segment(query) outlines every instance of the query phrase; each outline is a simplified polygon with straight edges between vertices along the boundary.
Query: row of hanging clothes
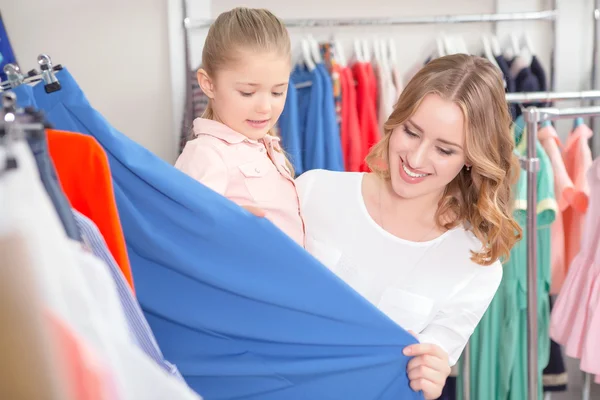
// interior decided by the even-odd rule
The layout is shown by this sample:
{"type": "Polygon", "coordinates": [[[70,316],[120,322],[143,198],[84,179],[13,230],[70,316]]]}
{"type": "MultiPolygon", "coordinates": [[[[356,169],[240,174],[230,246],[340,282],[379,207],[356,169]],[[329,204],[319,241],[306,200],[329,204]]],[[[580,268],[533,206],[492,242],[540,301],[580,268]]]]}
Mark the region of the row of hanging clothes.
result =
{"type": "MultiPolygon", "coordinates": [[[[560,135],[550,121],[546,121],[538,128],[536,146],[540,168],[537,179],[537,225],[538,276],[537,287],[538,321],[538,363],[539,399],[544,393],[568,391],[568,378],[563,353],[582,360],[581,370],[596,374],[600,371],[597,349],[591,346],[600,333],[598,326],[600,297],[594,295],[593,287],[598,285],[598,271],[594,264],[594,253],[598,243],[597,221],[587,222],[596,217],[593,202],[600,202],[592,193],[599,183],[600,159],[593,160],[588,142],[593,133],[580,117],[574,122],[571,130],[560,135]],[[591,237],[583,233],[585,228],[591,237]]],[[[470,398],[499,399],[522,399],[528,397],[527,374],[528,341],[527,308],[527,243],[523,239],[511,250],[510,258],[504,265],[503,279],[496,295],[470,340],[470,351],[477,356],[470,359],[470,398]]],[[[507,68],[502,68],[507,92],[546,91],[546,75],[537,58],[528,48],[517,53],[503,55],[497,59],[499,66],[506,62],[507,68]]],[[[527,185],[525,173],[521,173],[514,189],[515,216],[526,236],[527,185]]],[[[517,156],[526,156],[527,131],[520,106],[510,105],[515,119],[513,127],[517,156]]],[[[445,399],[460,398],[466,389],[459,374],[458,381],[450,380],[451,384],[457,386],[457,392],[449,389],[445,399]]],[[[527,106],[548,107],[549,103],[532,103],[527,106]]]]}
{"type": "Polygon", "coordinates": [[[0,312],[0,346],[3,356],[0,366],[0,399],[92,400],[145,399],[201,399],[188,386],[175,366],[165,360],[135,294],[128,252],[115,200],[113,182],[107,155],[101,146],[81,125],[93,125],[93,113],[81,102],[64,92],[69,90],[68,72],[59,65],[53,66],[47,56],[40,56],[41,73],[31,72],[28,77],[18,76],[19,68],[11,64],[6,69],[9,80],[2,83],[2,107],[0,111],[0,209],[0,257],[2,264],[0,271],[0,296],[3,306],[0,312]],[[72,120],[69,131],[55,129],[51,120],[72,120]]]}
{"type": "MultiPolygon", "coordinates": [[[[300,38],[298,60],[291,74],[285,106],[277,126],[277,132],[297,174],[313,169],[321,169],[355,171],[368,171],[364,160],[371,146],[379,140],[383,133],[383,125],[389,116],[407,81],[426,63],[433,58],[453,53],[473,53],[486,57],[504,73],[507,92],[520,92],[543,91],[547,89],[545,70],[534,53],[529,36],[525,33],[520,37],[510,35],[507,46],[502,48],[497,37],[493,35],[482,35],[482,47],[476,51],[469,52],[462,36],[440,34],[436,39],[433,51],[423,60],[399,60],[396,43],[392,38],[359,39],[353,40],[351,57],[346,57],[343,43],[336,39],[319,42],[311,35],[300,38]]],[[[181,149],[190,136],[193,119],[201,117],[208,103],[208,99],[204,94],[198,84],[195,71],[189,71],[189,86],[191,95],[187,104],[181,137],[181,149]]],[[[520,114],[520,109],[515,106],[510,108],[515,118],[520,114]]]]}
{"type": "Polygon", "coordinates": [[[414,337],[382,314],[267,220],[260,219],[168,164],[114,128],[91,104],[68,69],[51,63],[47,56],[40,56],[40,73],[34,71],[25,78],[14,65],[0,88],[4,89],[0,125],[0,258],[0,298],[4,306],[0,312],[0,399],[100,400],[235,399],[373,398],[422,400],[422,394],[411,390],[407,376],[396,372],[405,369],[410,358],[401,354],[404,347],[417,342],[414,337]]]}

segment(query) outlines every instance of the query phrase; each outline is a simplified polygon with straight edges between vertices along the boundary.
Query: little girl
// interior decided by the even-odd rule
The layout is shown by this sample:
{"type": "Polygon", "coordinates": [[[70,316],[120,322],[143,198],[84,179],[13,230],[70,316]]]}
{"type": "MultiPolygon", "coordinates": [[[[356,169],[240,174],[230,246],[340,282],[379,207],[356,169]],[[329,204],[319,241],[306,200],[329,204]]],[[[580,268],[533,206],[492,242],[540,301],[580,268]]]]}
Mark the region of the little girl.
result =
{"type": "Polygon", "coordinates": [[[203,48],[202,61],[203,68],[198,70],[197,77],[200,87],[209,99],[209,104],[202,118],[196,119],[193,124],[194,139],[188,142],[176,163],[175,167],[241,206],[262,209],[268,219],[304,248],[305,231],[291,165],[279,145],[279,139],[270,134],[284,107],[291,68],[291,47],[289,35],[282,22],[269,11],[260,9],[236,8],[220,15],[210,28],[203,48]]]}

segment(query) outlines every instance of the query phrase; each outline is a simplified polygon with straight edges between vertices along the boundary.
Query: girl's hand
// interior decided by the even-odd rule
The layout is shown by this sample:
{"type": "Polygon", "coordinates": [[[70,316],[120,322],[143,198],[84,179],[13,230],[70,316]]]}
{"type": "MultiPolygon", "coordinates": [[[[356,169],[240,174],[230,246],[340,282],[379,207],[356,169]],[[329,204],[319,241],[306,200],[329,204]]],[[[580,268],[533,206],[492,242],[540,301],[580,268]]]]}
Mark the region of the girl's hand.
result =
{"type": "MultiPolygon", "coordinates": [[[[411,388],[416,391],[422,391],[426,400],[431,400],[438,399],[441,395],[447,378],[450,374],[451,370],[448,355],[440,346],[432,344],[423,343],[407,346],[404,350],[404,355],[413,357],[409,362],[407,368],[411,388]]],[[[415,336],[414,332],[409,332],[415,336]]]]}

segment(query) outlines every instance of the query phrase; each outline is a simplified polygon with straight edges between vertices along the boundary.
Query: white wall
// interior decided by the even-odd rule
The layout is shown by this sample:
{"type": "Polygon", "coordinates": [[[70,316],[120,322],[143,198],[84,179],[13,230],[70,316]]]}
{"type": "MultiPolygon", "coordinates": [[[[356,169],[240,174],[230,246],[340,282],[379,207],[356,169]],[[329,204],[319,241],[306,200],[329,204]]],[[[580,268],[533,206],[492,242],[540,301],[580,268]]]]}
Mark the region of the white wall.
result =
{"type": "Polygon", "coordinates": [[[106,0],[96,1],[74,0],[0,0],[0,8],[14,50],[23,71],[36,67],[37,54],[44,52],[51,56],[54,63],[60,63],[67,67],[79,83],[93,105],[117,128],[164,159],[171,161],[176,153],[172,132],[173,120],[169,47],[167,4],[164,0],[106,0]]]}
{"type": "MultiPolygon", "coordinates": [[[[23,70],[33,69],[38,53],[44,52],[70,69],[95,107],[120,130],[167,161],[174,162],[181,123],[185,86],[185,76],[181,0],[0,0],[0,7],[14,48],[23,70]]],[[[283,18],[369,17],[495,12],[496,2],[499,12],[543,10],[552,8],[552,0],[421,0],[417,2],[406,0],[292,0],[188,0],[189,16],[196,18],[213,18],[221,12],[238,5],[269,8],[283,18]]],[[[593,0],[557,0],[561,15],[558,25],[556,90],[588,90],[591,56],[592,17],[591,13],[593,0]]],[[[295,44],[300,34],[312,33],[317,39],[328,39],[333,34],[349,47],[356,35],[367,38],[378,36],[395,38],[406,69],[422,58],[424,51],[432,46],[435,37],[439,32],[462,33],[470,49],[480,49],[478,33],[492,31],[494,24],[471,24],[465,25],[350,28],[322,29],[290,29],[295,44]]],[[[548,67],[552,40],[550,24],[545,22],[498,23],[498,34],[505,39],[508,32],[528,32],[544,64],[548,67]]],[[[193,66],[198,66],[206,30],[191,32],[190,45],[193,66]]]]}

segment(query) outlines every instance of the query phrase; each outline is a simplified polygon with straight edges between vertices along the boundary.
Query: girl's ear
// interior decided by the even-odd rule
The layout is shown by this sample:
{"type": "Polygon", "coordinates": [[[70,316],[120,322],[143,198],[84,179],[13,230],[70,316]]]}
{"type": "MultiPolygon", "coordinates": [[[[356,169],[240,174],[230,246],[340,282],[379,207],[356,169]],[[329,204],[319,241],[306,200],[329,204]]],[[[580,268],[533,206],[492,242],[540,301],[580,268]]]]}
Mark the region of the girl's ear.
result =
{"type": "Polygon", "coordinates": [[[212,80],[204,69],[200,68],[197,72],[197,77],[198,83],[203,92],[209,99],[213,99],[214,95],[214,85],[212,80]]]}

